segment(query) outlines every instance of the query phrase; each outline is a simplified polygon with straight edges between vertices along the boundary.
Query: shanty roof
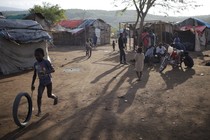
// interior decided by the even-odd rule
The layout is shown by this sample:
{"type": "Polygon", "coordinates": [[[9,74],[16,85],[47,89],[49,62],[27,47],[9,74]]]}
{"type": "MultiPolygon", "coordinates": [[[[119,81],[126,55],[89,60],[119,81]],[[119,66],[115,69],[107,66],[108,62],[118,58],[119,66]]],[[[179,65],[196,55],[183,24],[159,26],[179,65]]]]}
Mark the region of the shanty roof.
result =
{"type": "Polygon", "coordinates": [[[187,19],[186,19],[183,21],[177,23],[176,25],[180,27],[185,26],[207,26],[205,27],[210,28],[210,24],[200,19],[196,18],[189,18],[187,19]]]}
{"type": "Polygon", "coordinates": [[[50,40],[51,38],[47,32],[43,30],[42,26],[38,23],[36,21],[30,20],[23,20],[5,19],[0,19],[0,37],[2,37],[11,41],[13,41],[19,43],[24,43],[37,42],[46,40],[50,40]]]}
{"type": "Polygon", "coordinates": [[[6,16],[6,19],[23,19],[27,17],[29,15],[27,14],[20,14],[16,15],[10,15],[6,16]]]}
{"type": "Polygon", "coordinates": [[[83,20],[64,20],[58,23],[53,29],[55,30],[64,31],[64,30],[68,32],[71,32],[72,34],[76,34],[81,32],[84,31],[85,28],[92,25],[97,19],[87,19],[83,20]]]}
{"type": "Polygon", "coordinates": [[[97,21],[105,23],[102,19],[87,19],[83,20],[64,20],[58,23],[53,29],[53,30],[58,31],[65,31],[69,32],[73,34],[77,34],[85,30],[85,28],[86,28],[93,25],[95,21],[97,21]]]}
{"type": "Polygon", "coordinates": [[[204,21],[197,18],[187,18],[189,19],[185,19],[184,21],[179,22],[174,25],[176,25],[178,30],[185,31],[190,30],[198,32],[200,32],[200,33],[204,31],[206,27],[207,28],[210,28],[210,24],[204,21]]]}
{"type": "Polygon", "coordinates": [[[79,25],[78,28],[84,28],[89,26],[93,24],[96,20],[97,19],[87,19],[83,21],[82,24],[79,25]]]}
{"type": "Polygon", "coordinates": [[[27,14],[22,14],[14,15],[10,15],[6,16],[6,19],[30,19],[28,20],[33,19],[34,21],[35,17],[36,16],[37,16],[43,19],[45,19],[45,17],[40,13],[29,13],[27,14]]]}
{"type": "Polygon", "coordinates": [[[72,29],[77,27],[84,21],[82,20],[63,20],[59,22],[58,25],[59,25],[66,28],[71,28],[72,29]]]}

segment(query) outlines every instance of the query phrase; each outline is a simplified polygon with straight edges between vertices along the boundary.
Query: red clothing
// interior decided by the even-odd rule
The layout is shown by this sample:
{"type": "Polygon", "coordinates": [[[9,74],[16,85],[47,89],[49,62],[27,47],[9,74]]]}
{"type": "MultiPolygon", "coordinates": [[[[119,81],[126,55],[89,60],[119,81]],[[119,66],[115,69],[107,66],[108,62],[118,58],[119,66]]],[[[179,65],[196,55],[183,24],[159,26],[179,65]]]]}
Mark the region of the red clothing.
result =
{"type": "Polygon", "coordinates": [[[149,33],[147,32],[143,32],[141,35],[141,40],[143,41],[143,45],[146,47],[150,46],[149,45],[149,33]]]}

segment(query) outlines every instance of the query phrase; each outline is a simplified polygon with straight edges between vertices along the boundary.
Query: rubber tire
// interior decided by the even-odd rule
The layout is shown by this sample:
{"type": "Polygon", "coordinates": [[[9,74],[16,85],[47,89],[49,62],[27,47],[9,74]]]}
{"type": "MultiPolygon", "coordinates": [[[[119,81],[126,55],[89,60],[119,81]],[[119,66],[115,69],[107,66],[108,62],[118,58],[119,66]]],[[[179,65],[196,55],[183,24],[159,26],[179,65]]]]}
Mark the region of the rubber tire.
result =
{"type": "Polygon", "coordinates": [[[31,98],[29,94],[25,92],[22,92],[18,94],[15,99],[13,105],[13,117],[15,124],[19,126],[19,127],[23,127],[27,125],[31,118],[32,114],[32,102],[31,98]],[[27,99],[28,103],[28,112],[24,122],[20,122],[20,120],[18,118],[18,112],[19,104],[21,100],[21,99],[24,95],[27,99]]]}
{"type": "Polygon", "coordinates": [[[168,63],[166,59],[167,58],[164,58],[160,66],[159,71],[161,74],[164,69],[165,71],[166,66],[167,68],[167,63],[168,63]]]}

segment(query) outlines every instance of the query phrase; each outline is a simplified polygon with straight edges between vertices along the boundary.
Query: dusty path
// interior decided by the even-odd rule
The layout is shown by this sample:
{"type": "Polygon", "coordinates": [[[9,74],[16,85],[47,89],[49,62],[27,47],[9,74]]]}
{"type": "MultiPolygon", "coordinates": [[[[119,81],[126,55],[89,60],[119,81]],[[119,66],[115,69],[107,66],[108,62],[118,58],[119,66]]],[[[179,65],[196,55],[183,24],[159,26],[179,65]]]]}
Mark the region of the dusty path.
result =
{"type": "MultiPolygon", "coordinates": [[[[55,67],[56,71],[53,75],[53,90],[55,94],[59,96],[59,105],[53,106],[53,101],[47,98],[46,93],[43,97],[43,115],[39,118],[34,115],[37,111],[36,106],[36,92],[33,99],[35,108],[29,125],[25,129],[20,129],[14,124],[11,113],[13,101],[17,93],[21,91],[25,91],[30,93],[30,88],[32,71],[5,77],[1,77],[0,82],[1,95],[0,104],[0,139],[32,139],[83,140],[120,140],[137,140],[141,139],[150,140],[155,140],[159,139],[164,140],[178,140],[182,139],[190,140],[195,139],[206,140],[210,138],[210,86],[210,68],[199,64],[205,60],[209,60],[210,58],[203,55],[209,54],[209,50],[202,53],[191,53],[195,62],[195,67],[190,70],[173,70],[168,66],[166,70],[161,74],[157,72],[159,64],[149,67],[146,65],[144,71],[142,81],[137,83],[133,65],[120,65],[118,61],[119,55],[117,51],[113,52],[110,45],[97,47],[93,52],[93,55],[89,60],[84,57],[85,52],[80,48],[76,49],[71,47],[50,48],[50,56],[55,67]]],[[[132,59],[133,53],[128,51],[127,56],[128,60],[132,59]]]]}

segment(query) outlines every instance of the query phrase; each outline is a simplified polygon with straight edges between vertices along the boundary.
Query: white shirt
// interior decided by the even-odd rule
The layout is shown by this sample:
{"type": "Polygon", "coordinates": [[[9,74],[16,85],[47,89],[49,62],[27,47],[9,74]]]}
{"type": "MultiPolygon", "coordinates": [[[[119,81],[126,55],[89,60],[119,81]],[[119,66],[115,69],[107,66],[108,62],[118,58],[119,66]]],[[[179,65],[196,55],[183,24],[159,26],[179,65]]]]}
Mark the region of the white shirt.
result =
{"type": "Polygon", "coordinates": [[[166,50],[167,49],[163,46],[159,47],[160,46],[156,47],[156,53],[159,54],[164,54],[166,50]]]}

